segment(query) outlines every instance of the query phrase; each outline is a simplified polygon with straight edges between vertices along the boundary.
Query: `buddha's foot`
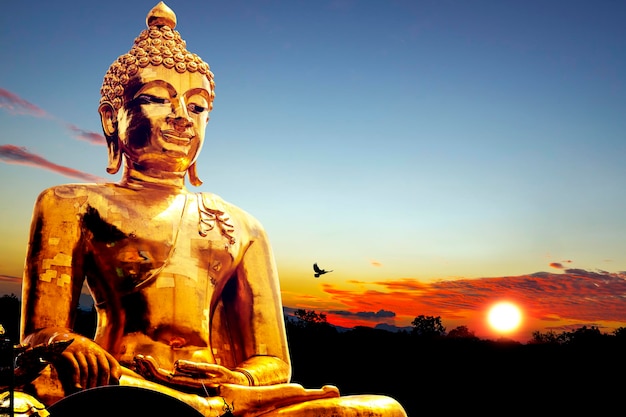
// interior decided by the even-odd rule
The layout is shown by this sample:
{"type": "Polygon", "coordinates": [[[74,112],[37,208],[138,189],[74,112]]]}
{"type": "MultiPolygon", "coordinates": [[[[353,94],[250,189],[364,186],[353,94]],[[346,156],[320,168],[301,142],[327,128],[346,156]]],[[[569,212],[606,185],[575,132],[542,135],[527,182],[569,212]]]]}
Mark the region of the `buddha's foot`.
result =
{"type": "Polygon", "coordinates": [[[253,387],[228,384],[220,385],[219,394],[230,407],[234,415],[249,416],[254,416],[271,411],[275,409],[290,405],[319,399],[334,398],[339,397],[339,392],[338,387],[327,385],[319,389],[306,389],[298,384],[287,383],[265,386],[253,386],[253,387]]]}

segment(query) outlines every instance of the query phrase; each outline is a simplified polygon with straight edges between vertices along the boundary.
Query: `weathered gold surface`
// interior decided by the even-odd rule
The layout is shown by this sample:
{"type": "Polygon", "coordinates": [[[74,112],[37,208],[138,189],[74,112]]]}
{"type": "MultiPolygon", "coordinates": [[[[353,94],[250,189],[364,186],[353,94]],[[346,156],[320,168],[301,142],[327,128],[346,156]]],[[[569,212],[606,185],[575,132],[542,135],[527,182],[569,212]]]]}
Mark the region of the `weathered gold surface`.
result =
{"type": "Polygon", "coordinates": [[[115,384],[143,387],[165,393],[186,402],[208,417],[227,404],[234,404],[233,415],[251,416],[260,415],[334,416],[373,415],[405,416],[403,408],[392,398],[373,395],[340,397],[337,388],[306,389],[290,382],[291,370],[277,272],[271,248],[264,229],[251,215],[210,193],[194,193],[186,190],[185,177],[193,184],[201,183],[194,167],[202,147],[214,95],[213,75],[202,59],[188,52],[175,27],[177,17],[161,2],[148,15],[149,28],[138,37],[130,52],[117,59],[105,76],[99,110],[109,154],[108,172],[123,170],[119,184],[67,184],[43,190],[35,204],[23,283],[22,342],[37,345],[59,341],[74,340],[30,389],[48,405],[79,389],[115,384]],[[94,341],[72,332],[80,293],[85,279],[92,294],[99,314],[94,341]]]}

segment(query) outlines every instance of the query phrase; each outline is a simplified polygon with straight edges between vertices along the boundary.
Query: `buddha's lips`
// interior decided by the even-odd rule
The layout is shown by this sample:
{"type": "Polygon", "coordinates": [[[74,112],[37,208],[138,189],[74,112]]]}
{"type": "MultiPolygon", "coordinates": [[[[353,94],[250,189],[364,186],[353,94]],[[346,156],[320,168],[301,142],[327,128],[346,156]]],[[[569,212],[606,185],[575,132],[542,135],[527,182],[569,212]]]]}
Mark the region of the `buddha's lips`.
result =
{"type": "Polygon", "coordinates": [[[191,141],[191,139],[195,136],[184,132],[180,133],[170,130],[162,131],[162,136],[165,141],[177,145],[188,145],[191,141]]]}

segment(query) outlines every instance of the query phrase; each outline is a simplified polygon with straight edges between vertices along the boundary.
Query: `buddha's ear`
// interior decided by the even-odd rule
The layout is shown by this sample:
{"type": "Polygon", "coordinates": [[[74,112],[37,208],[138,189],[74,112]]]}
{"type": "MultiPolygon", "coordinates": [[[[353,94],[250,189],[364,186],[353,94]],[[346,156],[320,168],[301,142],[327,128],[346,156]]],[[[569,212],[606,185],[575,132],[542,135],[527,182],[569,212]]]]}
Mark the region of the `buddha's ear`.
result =
{"type": "Polygon", "coordinates": [[[106,169],[109,174],[116,174],[119,170],[121,166],[122,156],[117,128],[117,113],[111,104],[105,102],[100,105],[98,110],[101,118],[101,123],[106,139],[108,151],[108,164],[106,169]]]}
{"type": "Polygon", "coordinates": [[[98,111],[100,115],[103,132],[107,138],[107,139],[113,135],[117,136],[117,112],[111,104],[106,101],[99,106],[98,111]]]}

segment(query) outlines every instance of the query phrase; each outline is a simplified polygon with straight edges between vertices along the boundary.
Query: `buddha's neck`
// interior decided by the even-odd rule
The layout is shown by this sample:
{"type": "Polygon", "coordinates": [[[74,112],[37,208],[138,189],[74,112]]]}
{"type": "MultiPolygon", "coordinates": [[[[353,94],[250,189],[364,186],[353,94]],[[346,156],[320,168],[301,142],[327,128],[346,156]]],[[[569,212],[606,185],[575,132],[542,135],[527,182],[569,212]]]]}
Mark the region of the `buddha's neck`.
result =
{"type": "Polygon", "coordinates": [[[184,192],[186,191],[185,182],[185,177],[186,171],[180,172],[170,172],[150,170],[139,170],[131,166],[126,166],[124,170],[121,182],[122,184],[131,188],[155,188],[165,190],[170,190],[175,193],[184,192]]]}

